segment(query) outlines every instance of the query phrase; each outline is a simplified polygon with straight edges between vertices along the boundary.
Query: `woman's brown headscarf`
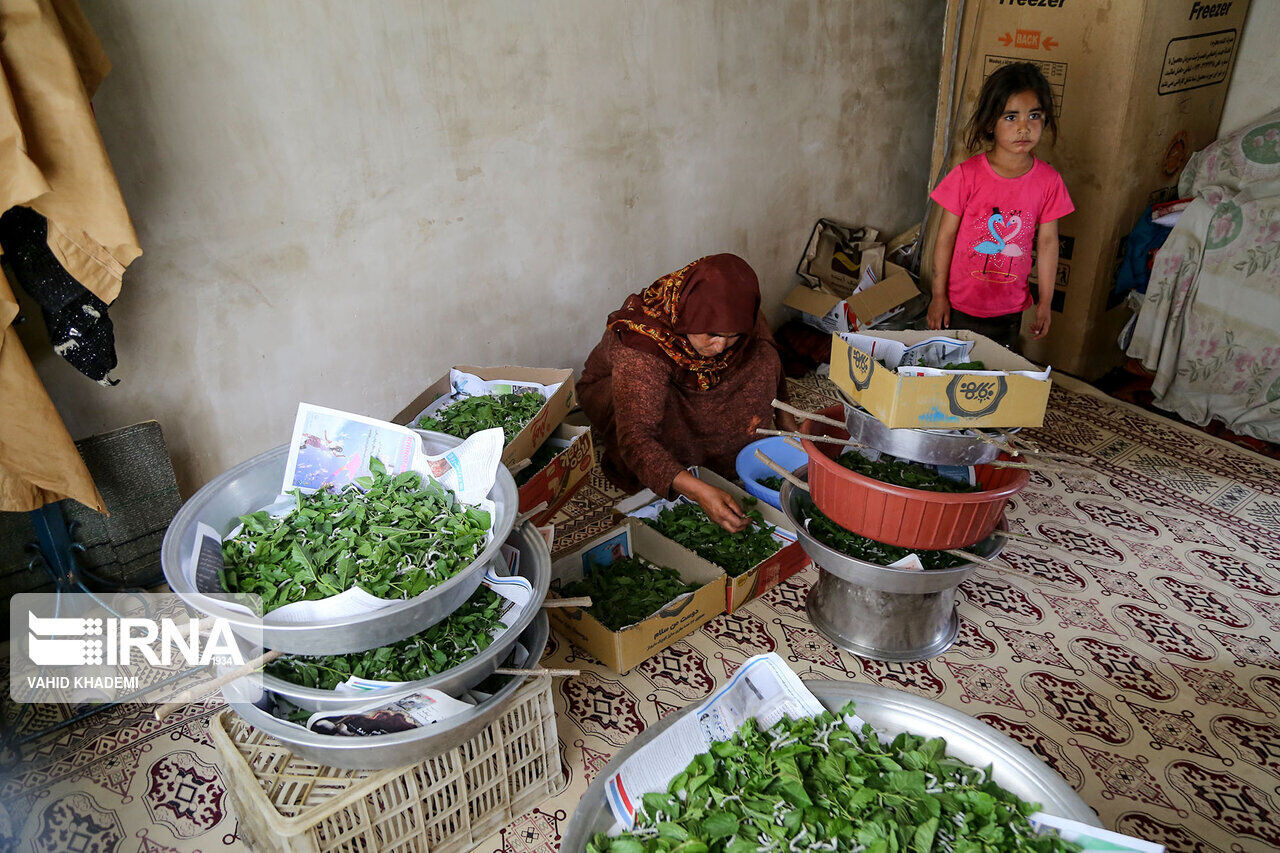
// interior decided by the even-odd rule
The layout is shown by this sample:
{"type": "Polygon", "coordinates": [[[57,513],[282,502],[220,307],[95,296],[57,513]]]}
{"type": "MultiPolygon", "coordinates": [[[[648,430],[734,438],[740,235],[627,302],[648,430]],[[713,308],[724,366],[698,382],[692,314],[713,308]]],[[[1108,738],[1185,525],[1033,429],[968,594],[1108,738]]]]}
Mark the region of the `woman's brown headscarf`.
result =
{"type": "Polygon", "coordinates": [[[705,390],[717,384],[725,371],[744,353],[755,326],[761,300],[757,276],[744,260],[733,254],[717,254],[696,260],[680,270],[659,279],[640,292],[628,296],[621,308],[609,316],[607,327],[618,332],[624,345],[667,357],[690,374],[696,387],[705,390]],[[745,336],[719,355],[702,357],[685,338],[686,334],[720,334],[745,336]]]}

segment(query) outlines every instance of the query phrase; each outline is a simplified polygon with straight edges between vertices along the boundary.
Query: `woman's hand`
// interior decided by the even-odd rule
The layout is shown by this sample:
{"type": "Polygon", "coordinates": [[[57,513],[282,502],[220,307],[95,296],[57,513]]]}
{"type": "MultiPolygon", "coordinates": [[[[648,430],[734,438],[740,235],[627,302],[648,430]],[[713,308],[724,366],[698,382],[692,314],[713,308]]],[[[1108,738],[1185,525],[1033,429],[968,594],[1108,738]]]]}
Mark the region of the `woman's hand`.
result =
{"type": "Polygon", "coordinates": [[[732,495],[721,489],[698,479],[687,471],[681,471],[673,481],[672,486],[675,491],[697,502],[710,519],[729,532],[740,532],[746,528],[749,521],[732,495]]]}
{"type": "Polygon", "coordinates": [[[928,329],[934,330],[945,329],[949,327],[950,311],[949,299],[944,295],[934,294],[928,307],[927,320],[928,329]]]}

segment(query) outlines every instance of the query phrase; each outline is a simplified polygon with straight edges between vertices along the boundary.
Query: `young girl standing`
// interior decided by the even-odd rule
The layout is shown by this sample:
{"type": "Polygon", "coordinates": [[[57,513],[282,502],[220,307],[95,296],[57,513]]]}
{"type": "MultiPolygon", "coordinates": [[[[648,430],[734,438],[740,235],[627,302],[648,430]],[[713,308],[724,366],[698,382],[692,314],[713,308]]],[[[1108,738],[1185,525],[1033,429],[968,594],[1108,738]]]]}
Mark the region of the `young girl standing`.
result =
{"type": "Polygon", "coordinates": [[[1059,173],[1032,154],[1044,131],[1057,135],[1051,90],[1043,74],[1032,63],[1017,63],[1001,67],[985,81],[965,134],[969,151],[983,150],[956,166],[930,195],[944,210],[935,248],[931,301],[927,318],[929,329],[967,328],[1011,348],[1016,343],[1024,310],[1032,304],[1028,281],[1031,268],[1032,238],[1035,234],[1038,303],[1031,333],[1041,339],[1049,330],[1058,256],[1058,219],[1075,210],[1059,173]]]}

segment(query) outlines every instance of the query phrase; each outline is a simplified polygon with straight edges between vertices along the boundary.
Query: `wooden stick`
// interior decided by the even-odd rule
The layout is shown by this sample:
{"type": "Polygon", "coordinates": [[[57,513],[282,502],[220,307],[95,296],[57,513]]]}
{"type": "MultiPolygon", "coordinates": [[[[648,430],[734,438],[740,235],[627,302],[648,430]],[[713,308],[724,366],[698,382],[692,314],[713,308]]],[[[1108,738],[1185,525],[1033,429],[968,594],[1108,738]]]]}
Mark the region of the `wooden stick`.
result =
{"type": "Polygon", "coordinates": [[[210,695],[229,683],[254,672],[282,655],[280,650],[269,650],[259,657],[244,664],[196,688],[191,688],[154,710],[154,716],[157,721],[162,720],[172,712],[210,695]]]}
{"type": "Polygon", "coordinates": [[[538,667],[527,669],[504,667],[494,669],[494,674],[503,675],[524,675],[531,676],[568,677],[579,675],[581,671],[577,669],[548,668],[538,667]]]}
{"type": "Polygon", "coordinates": [[[802,443],[801,440],[791,436],[787,436],[784,440],[787,445],[802,452],[806,452],[802,443]]]}
{"type": "Polygon", "coordinates": [[[1026,542],[1031,544],[1046,545],[1057,547],[1062,547],[1050,541],[1036,537],[1026,533],[1002,530],[995,530],[992,535],[1000,536],[1013,541],[1026,542]]]}
{"type": "Polygon", "coordinates": [[[543,511],[547,508],[548,502],[545,500],[526,511],[517,515],[513,523],[514,526],[518,526],[524,523],[533,516],[543,511]]]}
{"type": "Polygon", "coordinates": [[[973,553],[958,549],[947,549],[945,552],[963,559],[969,562],[1000,572],[1019,575],[1026,575],[1027,573],[1017,570],[1011,567],[996,563],[973,553]]]}
{"type": "Polygon", "coordinates": [[[844,429],[848,428],[845,422],[836,420],[817,413],[805,412],[775,398],[771,403],[774,407],[791,414],[804,420],[811,420],[844,429]]]}
{"type": "Polygon", "coordinates": [[[783,431],[763,428],[757,428],[756,432],[760,434],[793,438],[799,440],[808,439],[812,441],[836,444],[844,446],[865,447],[863,443],[848,439],[842,439],[830,436],[820,435],[811,435],[803,433],[783,431]]]}
{"type": "Polygon", "coordinates": [[[507,466],[508,470],[513,476],[520,471],[529,466],[532,462],[532,458],[525,458],[527,459],[520,460],[507,466]]]}
{"type": "Polygon", "coordinates": [[[580,596],[578,597],[552,598],[544,599],[542,606],[544,608],[579,607],[591,607],[593,602],[591,596],[580,596]]]}
{"type": "Polygon", "coordinates": [[[797,478],[789,471],[775,462],[760,450],[758,448],[754,453],[755,457],[780,476],[789,482],[794,486],[808,492],[809,488],[808,484],[797,478]]]}

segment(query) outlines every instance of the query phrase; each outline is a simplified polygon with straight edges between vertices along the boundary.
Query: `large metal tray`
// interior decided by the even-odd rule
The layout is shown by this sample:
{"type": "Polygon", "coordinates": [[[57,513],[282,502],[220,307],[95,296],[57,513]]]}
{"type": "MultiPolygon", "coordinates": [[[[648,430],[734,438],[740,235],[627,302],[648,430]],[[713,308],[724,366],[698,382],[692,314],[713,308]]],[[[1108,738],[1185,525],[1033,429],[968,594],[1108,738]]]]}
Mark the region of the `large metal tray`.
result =
{"type": "MultiPolygon", "coordinates": [[[[521,634],[537,615],[546,596],[551,574],[551,556],[545,540],[532,524],[526,523],[514,529],[507,542],[520,551],[519,575],[529,580],[534,590],[532,599],[514,624],[487,648],[455,667],[428,678],[402,684],[393,689],[398,693],[434,689],[452,696],[457,696],[484,680],[507,656],[521,634]]],[[[315,711],[340,709],[369,702],[376,694],[335,695],[333,691],[297,685],[270,674],[263,674],[263,687],[288,699],[300,707],[315,711]]],[[[500,555],[494,562],[502,561],[500,555]]]]}
{"type": "MultiPolygon", "coordinates": [[[[993,766],[993,780],[1024,800],[1040,803],[1045,812],[1098,827],[1102,826],[1095,813],[1061,777],[1031,752],[993,728],[943,704],[902,691],[874,685],[825,681],[804,681],[807,687],[828,710],[837,710],[854,700],[858,715],[883,734],[896,734],[904,731],[923,736],[946,738],[948,755],[978,767],[993,766]]],[[[693,708],[693,704],[650,726],[612,757],[590,785],[569,822],[560,849],[563,853],[579,853],[595,833],[607,831],[615,824],[604,795],[605,783],[625,760],[693,708]]]]}
{"type": "MultiPolygon", "coordinates": [[[[370,613],[318,622],[281,625],[266,624],[245,614],[210,605],[210,598],[199,596],[183,574],[194,547],[197,522],[203,522],[225,537],[236,525],[239,516],[272,503],[279,493],[288,456],[288,445],[281,445],[232,468],[209,482],[182,506],[167,530],[162,543],[161,560],[166,582],[187,604],[204,613],[226,619],[233,631],[256,641],[259,637],[264,647],[297,654],[336,654],[361,651],[395,642],[419,632],[447,616],[470,597],[482,579],[485,566],[493,559],[512,528],[519,500],[514,480],[504,466],[499,466],[495,483],[488,496],[495,506],[492,540],[472,564],[444,583],[415,598],[401,601],[370,613]]],[[[461,439],[440,433],[419,431],[426,452],[434,456],[461,443],[461,439]]]]}
{"type": "MultiPolygon", "coordinates": [[[[512,676],[494,695],[471,710],[428,726],[408,731],[369,737],[357,737],[326,735],[288,725],[241,696],[235,681],[222,691],[228,706],[250,724],[289,746],[294,753],[313,761],[336,768],[375,770],[411,765],[443,753],[469,740],[507,708],[513,694],[528,677],[512,676]]],[[[520,641],[529,652],[528,667],[537,666],[546,648],[550,623],[540,607],[537,616],[520,636],[520,641]]],[[[397,691],[386,698],[405,696],[407,691],[397,691]]]]}
{"type": "Polygon", "coordinates": [[[940,465],[977,465],[995,460],[1001,452],[999,447],[974,434],[973,430],[936,430],[886,427],[882,422],[839,392],[845,411],[845,420],[850,439],[890,455],[922,463],[940,465]]]}

